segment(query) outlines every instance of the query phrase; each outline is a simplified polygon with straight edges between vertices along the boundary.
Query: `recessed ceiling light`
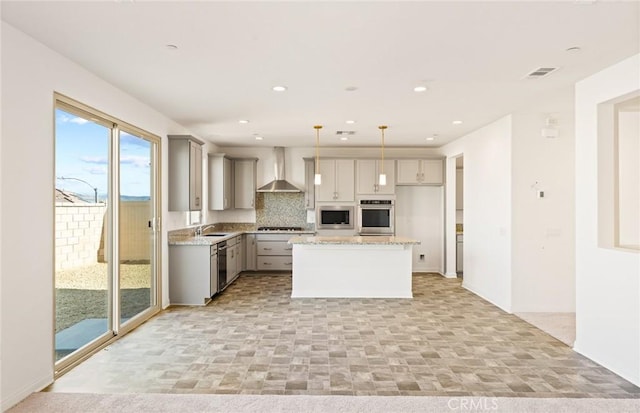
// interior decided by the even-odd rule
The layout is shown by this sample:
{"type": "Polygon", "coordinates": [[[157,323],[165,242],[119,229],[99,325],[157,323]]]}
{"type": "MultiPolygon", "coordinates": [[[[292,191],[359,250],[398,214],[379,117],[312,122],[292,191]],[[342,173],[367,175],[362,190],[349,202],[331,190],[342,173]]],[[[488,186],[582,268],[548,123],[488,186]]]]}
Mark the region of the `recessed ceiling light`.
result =
{"type": "Polygon", "coordinates": [[[432,141],[436,138],[434,137],[427,137],[426,140],[428,141],[432,141]]]}
{"type": "Polygon", "coordinates": [[[349,137],[344,136],[340,137],[340,140],[342,141],[346,141],[349,139],[347,138],[349,137]]]}
{"type": "Polygon", "coordinates": [[[171,50],[177,50],[178,48],[178,46],[174,44],[166,44],[165,47],[166,49],[171,50]]]}
{"type": "Polygon", "coordinates": [[[412,89],[416,92],[423,92],[427,90],[427,87],[425,86],[417,86],[412,89]]]}
{"type": "Polygon", "coordinates": [[[460,120],[455,120],[451,122],[453,123],[451,124],[456,125],[460,125],[464,122],[460,120]]]}
{"type": "Polygon", "coordinates": [[[247,124],[251,122],[249,120],[241,119],[243,120],[239,120],[238,123],[243,124],[247,124]]]}
{"type": "Polygon", "coordinates": [[[344,88],[345,91],[352,92],[358,90],[358,87],[354,86],[349,86],[344,88]]]}
{"type": "Polygon", "coordinates": [[[282,92],[287,90],[287,87],[285,86],[275,86],[271,89],[274,91],[278,92],[282,92]]]}
{"type": "Polygon", "coordinates": [[[348,120],[344,123],[350,124],[354,124],[357,122],[354,120],[348,120]]]}
{"type": "Polygon", "coordinates": [[[263,137],[258,135],[256,135],[255,138],[255,140],[263,140],[263,137]]]}

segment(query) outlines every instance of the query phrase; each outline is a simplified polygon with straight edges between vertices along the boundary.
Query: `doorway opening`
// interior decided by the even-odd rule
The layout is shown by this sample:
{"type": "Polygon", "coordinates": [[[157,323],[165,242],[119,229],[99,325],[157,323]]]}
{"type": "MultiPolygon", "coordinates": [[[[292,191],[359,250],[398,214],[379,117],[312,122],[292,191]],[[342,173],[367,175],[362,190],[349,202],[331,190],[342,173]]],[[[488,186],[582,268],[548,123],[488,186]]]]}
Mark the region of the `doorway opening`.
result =
{"type": "Polygon", "coordinates": [[[455,199],[456,221],[456,273],[458,278],[463,278],[463,267],[464,257],[463,252],[464,224],[464,158],[462,155],[455,158],[456,164],[456,195],[455,199]]]}

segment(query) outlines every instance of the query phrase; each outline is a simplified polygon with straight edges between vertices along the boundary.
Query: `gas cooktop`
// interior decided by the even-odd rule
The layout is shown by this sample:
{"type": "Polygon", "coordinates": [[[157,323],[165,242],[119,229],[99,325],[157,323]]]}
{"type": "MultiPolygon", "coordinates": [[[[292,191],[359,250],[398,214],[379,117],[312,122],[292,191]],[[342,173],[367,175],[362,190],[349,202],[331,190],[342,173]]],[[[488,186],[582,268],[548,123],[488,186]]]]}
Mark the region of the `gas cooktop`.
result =
{"type": "Polygon", "coordinates": [[[304,229],[301,227],[291,227],[279,226],[275,226],[273,227],[258,227],[257,230],[260,231],[301,231],[304,229]]]}

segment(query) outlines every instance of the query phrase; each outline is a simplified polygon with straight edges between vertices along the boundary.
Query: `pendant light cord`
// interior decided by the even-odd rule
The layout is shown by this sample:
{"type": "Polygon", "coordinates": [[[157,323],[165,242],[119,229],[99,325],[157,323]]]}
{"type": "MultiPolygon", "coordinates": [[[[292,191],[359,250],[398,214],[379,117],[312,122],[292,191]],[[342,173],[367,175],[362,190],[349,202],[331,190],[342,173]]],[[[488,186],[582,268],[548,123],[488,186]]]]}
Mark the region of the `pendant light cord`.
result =
{"type": "Polygon", "coordinates": [[[315,170],[316,168],[316,173],[319,173],[319,132],[322,127],[322,125],[315,125],[314,127],[316,130],[316,163],[315,170]]]}
{"type": "Polygon", "coordinates": [[[385,145],[384,136],[384,132],[387,127],[388,126],[382,125],[378,127],[381,131],[382,146],[381,147],[381,167],[380,165],[381,170],[381,174],[384,174],[384,149],[385,145]]]}

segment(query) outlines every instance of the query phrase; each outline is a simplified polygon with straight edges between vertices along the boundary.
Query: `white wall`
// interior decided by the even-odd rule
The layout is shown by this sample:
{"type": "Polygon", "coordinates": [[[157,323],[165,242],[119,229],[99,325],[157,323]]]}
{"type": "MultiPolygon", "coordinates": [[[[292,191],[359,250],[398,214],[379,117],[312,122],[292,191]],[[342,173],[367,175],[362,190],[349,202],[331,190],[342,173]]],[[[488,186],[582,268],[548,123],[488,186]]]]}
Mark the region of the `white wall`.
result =
{"type": "MultiPolygon", "coordinates": [[[[1,311],[1,355],[2,365],[0,389],[2,411],[34,391],[52,382],[53,376],[53,359],[54,197],[54,90],[161,137],[166,149],[166,134],[189,133],[184,128],[29,37],[2,21],[1,43],[2,75],[2,148],[0,167],[0,184],[3,201],[0,218],[2,254],[0,264],[2,282],[1,311]]],[[[172,219],[164,209],[163,216],[165,224],[162,243],[166,258],[166,223],[172,219]]],[[[167,206],[167,176],[162,174],[163,206],[167,206]]],[[[163,285],[167,285],[167,263],[165,258],[162,267],[163,285]]],[[[167,165],[167,152],[163,149],[162,164],[167,165]]],[[[169,301],[164,287],[164,303],[169,301]]]]}
{"type": "Polygon", "coordinates": [[[640,253],[604,248],[598,245],[598,104],[640,89],[640,55],[636,55],[577,83],[575,97],[576,155],[576,338],[574,349],[637,385],[640,385],[640,253]]]}
{"type": "Polygon", "coordinates": [[[515,113],[513,117],[512,156],[512,312],[575,312],[575,307],[574,186],[575,182],[574,157],[573,88],[545,98],[544,104],[537,104],[527,110],[515,113]],[[551,116],[556,120],[559,133],[558,138],[545,138],[540,135],[547,116],[551,116]],[[537,189],[544,191],[544,198],[537,198],[537,189]]]}
{"type": "Polygon", "coordinates": [[[464,154],[464,277],[463,286],[510,312],[574,312],[575,307],[574,226],[574,157],[573,153],[574,135],[572,112],[572,90],[568,88],[543,97],[529,107],[497,121],[441,148],[447,157],[446,232],[446,276],[455,276],[455,223],[457,218],[455,208],[456,175],[455,158],[464,154]],[[556,139],[543,138],[540,133],[549,114],[557,120],[560,134],[556,139]],[[546,191],[544,200],[536,197],[536,188],[546,191]]]}
{"type": "Polygon", "coordinates": [[[443,153],[447,156],[446,175],[447,188],[446,195],[446,272],[455,274],[455,258],[456,247],[455,230],[456,216],[455,205],[456,157],[464,154],[464,275],[463,286],[508,312],[511,308],[511,152],[512,116],[506,116],[441,148],[443,153]]]}
{"type": "Polygon", "coordinates": [[[396,234],[419,240],[420,244],[413,247],[412,257],[413,271],[418,272],[435,272],[444,273],[443,249],[444,245],[444,210],[443,206],[444,188],[433,186],[396,186],[396,201],[395,205],[396,223],[396,234]],[[420,260],[420,254],[424,254],[424,260],[420,260]]]}

